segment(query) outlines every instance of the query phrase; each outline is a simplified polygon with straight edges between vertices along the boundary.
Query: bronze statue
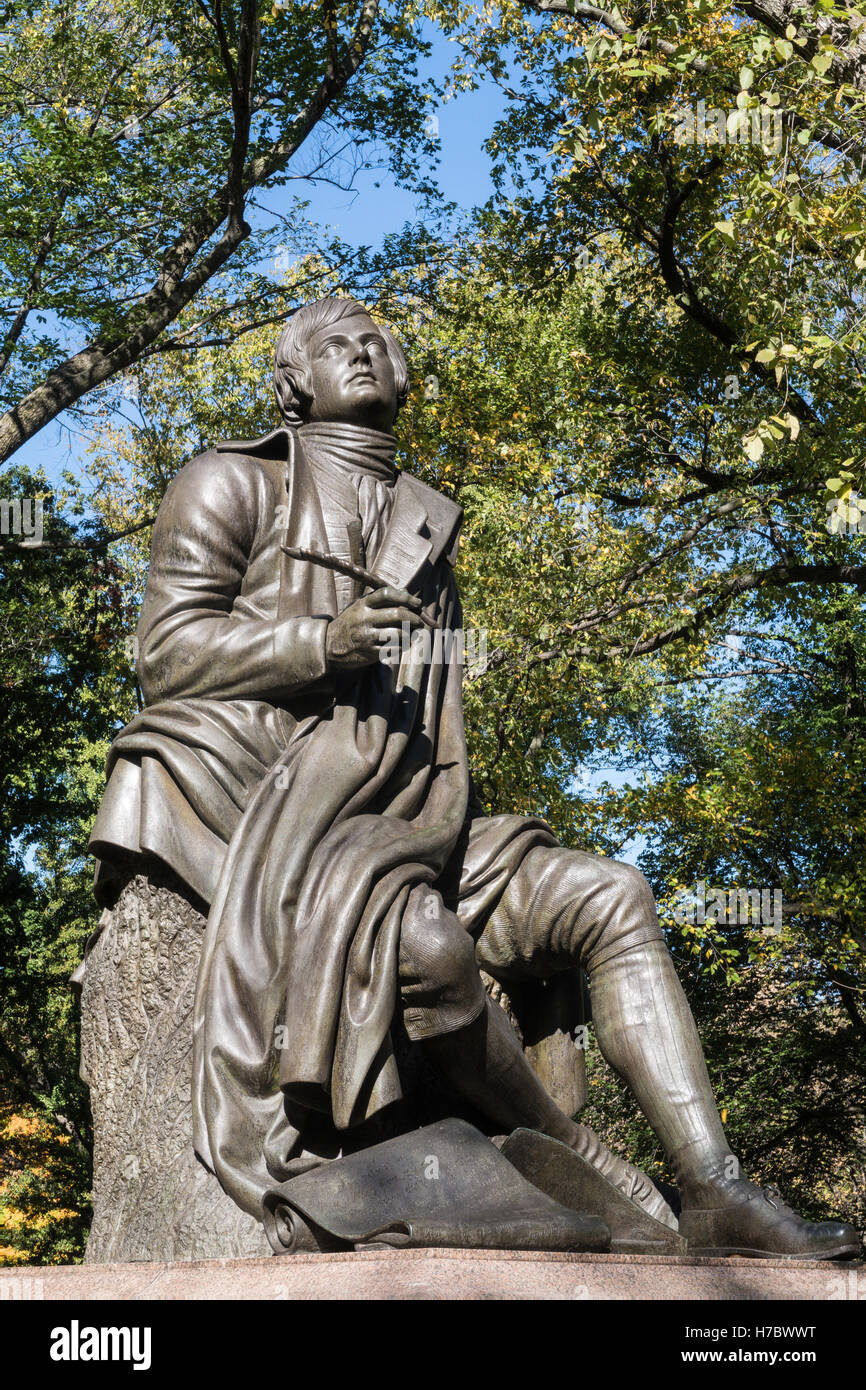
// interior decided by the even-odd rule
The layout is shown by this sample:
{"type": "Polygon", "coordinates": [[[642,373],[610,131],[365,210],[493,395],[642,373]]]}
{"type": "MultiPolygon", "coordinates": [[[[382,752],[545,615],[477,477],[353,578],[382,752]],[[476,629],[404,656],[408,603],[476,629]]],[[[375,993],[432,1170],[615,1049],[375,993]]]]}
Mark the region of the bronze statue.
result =
{"type": "Polygon", "coordinates": [[[670,1210],[654,1184],[558,1107],[533,1070],[504,1011],[484,989],[480,970],[505,986],[586,972],[598,1047],[633,1092],[670,1158],[682,1202],[679,1230],[690,1252],[836,1258],[857,1253],[857,1234],[839,1222],[809,1223],[738,1173],[715,1105],[696,1028],[661,932],[647,880],[629,865],[562,847],[543,820],[512,815],[484,816],[472,790],[464,739],[460,662],[433,662],[420,639],[424,630],[463,628],[453,569],[462,514],[457,504],[395,467],[394,421],[408,391],[406,364],[397,341],[353,300],[334,298],[307,305],[288,322],[277,344],[274,384],[284,426],[256,442],[226,442],[187,463],[168,488],[157,519],[139,634],[139,675],[146,706],[112,745],[109,782],[90,846],[98,857],[97,890],[108,899],[115,863],[130,855],[164,863],[210,908],[196,998],[193,1100],[196,1151],[238,1205],[261,1220],[267,1191],[337,1154],[341,1140],[401,1097],[394,1033],[397,1020],[457,1098],[470,1102],[498,1131],[534,1130],[570,1148],[656,1219],[671,1225],[670,1210]],[[382,659],[385,636],[405,623],[417,637],[398,655],[382,659]]]}

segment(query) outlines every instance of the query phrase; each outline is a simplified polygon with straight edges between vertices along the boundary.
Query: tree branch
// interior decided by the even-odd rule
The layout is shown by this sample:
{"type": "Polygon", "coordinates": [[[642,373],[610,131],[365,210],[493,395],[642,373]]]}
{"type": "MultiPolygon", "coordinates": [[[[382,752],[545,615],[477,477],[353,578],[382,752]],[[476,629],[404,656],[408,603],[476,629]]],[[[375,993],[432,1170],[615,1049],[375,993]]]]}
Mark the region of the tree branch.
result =
{"type": "Polygon", "coordinates": [[[92,539],[77,537],[60,538],[53,540],[44,540],[40,542],[0,540],[0,550],[23,550],[27,551],[44,550],[49,551],[72,550],[98,551],[103,550],[116,541],[137,533],[153,525],[156,517],[149,517],[121,531],[99,538],[92,539]]]}
{"type": "MultiPolygon", "coordinates": [[[[679,53],[680,45],[656,35],[650,37],[631,28],[612,12],[590,5],[570,3],[570,0],[524,0],[525,7],[540,13],[554,13],[562,17],[601,25],[620,38],[628,37],[634,40],[633,47],[634,52],[653,48],[669,58],[679,53]]],[[[866,157],[866,144],[861,140],[853,140],[824,127],[818,127],[787,107],[776,107],[783,122],[796,131],[807,129],[815,142],[848,158],[862,162],[866,157]]],[[[703,76],[716,76],[726,94],[735,99],[739,91],[739,85],[729,81],[704,59],[695,56],[689,64],[691,70],[703,76]]],[[[760,0],[760,3],[738,4],[741,10],[776,33],[784,33],[785,25],[776,29],[768,18],[773,1],[760,0]]],[[[841,75],[841,70],[837,70],[836,76],[840,86],[845,79],[841,75]]],[[[854,85],[859,85],[866,74],[865,70],[854,85]]]]}
{"type": "Polygon", "coordinates": [[[100,383],[137,360],[203,287],[226,263],[251,230],[243,218],[243,202],[250,190],[283,169],[362,64],[371,39],[380,0],[366,0],[347,52],[336,64],[329,58],[319,87],[287,133],[264,153],[243,164],[248,148],[250,95],[243,86],[253,79],[258,48],[258,21],[256,0],[244,0],[244,15],[238,47],[238,100],[232,94],[235,123],[229,171],[222,189],[200,209],[165,254],[156,282],[133,309],[123,332],[100,336],[48,373],[43,382],[0,418],[0,463],[42,427],[100,383]],[[198,254],[224,221],[226,229],[205,255],[198,254]]]}
{"type": "MultiPolygon", "coordinates": [[[[866,584],[866,566],[842,564],[816,564],[810,565],[780,563],[759,571],[731,576],[720,585],[708,583],[686,594],[690,601],[712,594],[710,601],[694,613],[658,633],[640,638],[630,644],[617,644],[602,649],[585,644],[558,645],[530,656],[524,646],[522,668],[524,674],[538,666],[561,658],[586,660],[602,665],[619,658],[631,659],[656,652],[678,641],[694,637],[711,620],[721,615],[734,599],[763,587],[783,587],[795,583],[807,583],[817,586],[829,584],[866,584]]],[[[513,665],[505,648],[499,647],[489,654],[484,668],[472,674],[470,679],[477,680],[501,667],[513,665]]],[[[601,625],[596,615],[569,626],[573,632],[601,625]]],[[[628,606],[612,610],[605,620],[610,621],[628,610],[628,606]]]]}

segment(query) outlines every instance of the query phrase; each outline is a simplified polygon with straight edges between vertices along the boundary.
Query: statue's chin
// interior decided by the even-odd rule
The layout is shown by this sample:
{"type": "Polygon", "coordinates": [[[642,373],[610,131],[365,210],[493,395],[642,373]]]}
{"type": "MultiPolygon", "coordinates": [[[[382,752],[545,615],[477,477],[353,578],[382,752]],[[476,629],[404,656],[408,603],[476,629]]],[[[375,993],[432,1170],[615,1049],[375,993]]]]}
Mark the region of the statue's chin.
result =
{"type": "Polygon", "coordinates": [[[356,409],[358,404],[375,405],[383,409],[389,404],[388,398],[379,385],[374,382],[361,381],[352,384],[347,391],[348,403],[355,403],[356,409]]]}

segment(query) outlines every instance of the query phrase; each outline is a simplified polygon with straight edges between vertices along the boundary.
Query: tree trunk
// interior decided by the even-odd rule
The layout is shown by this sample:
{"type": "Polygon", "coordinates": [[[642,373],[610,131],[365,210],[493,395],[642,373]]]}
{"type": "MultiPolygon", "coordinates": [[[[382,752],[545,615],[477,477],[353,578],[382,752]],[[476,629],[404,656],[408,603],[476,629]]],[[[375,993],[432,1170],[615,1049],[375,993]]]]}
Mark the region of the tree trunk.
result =
{"type": "Polygon", "coordinates": [[[271,1253],[261,1225],[235,1205],[195,1156],[192,1145],[191,1088],[193,1007],[197,971],[206,920],[178,880],[167,870],[155,869],[129,877],[113,908],[103,915],[103,930],[87,956],[82,995],[82,1075],[90,1087],[94,1129],[93,1222],[85,1256],[87,1263],[249,1257],[271,1253]]]}

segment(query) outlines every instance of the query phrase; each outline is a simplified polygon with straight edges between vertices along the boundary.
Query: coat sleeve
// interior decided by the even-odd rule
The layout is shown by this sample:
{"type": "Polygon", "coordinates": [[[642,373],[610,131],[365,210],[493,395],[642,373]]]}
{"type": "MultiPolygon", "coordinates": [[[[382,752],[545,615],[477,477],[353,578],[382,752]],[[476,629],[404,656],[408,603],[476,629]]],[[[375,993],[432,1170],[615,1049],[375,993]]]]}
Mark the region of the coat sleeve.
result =
{"type": "Polygon", "coordinates": [[[288,697],[326,675],[325,641],[328,618],[249,619],[233,616],[233,605],[240,592],[261,517],[269,506],[264,474],[236,457],[210,452],[188,463],[171,483],[155,522],[148,580],[139,626],[138,674],[145,702],[197,697],[278,699],[288,697]]]}

